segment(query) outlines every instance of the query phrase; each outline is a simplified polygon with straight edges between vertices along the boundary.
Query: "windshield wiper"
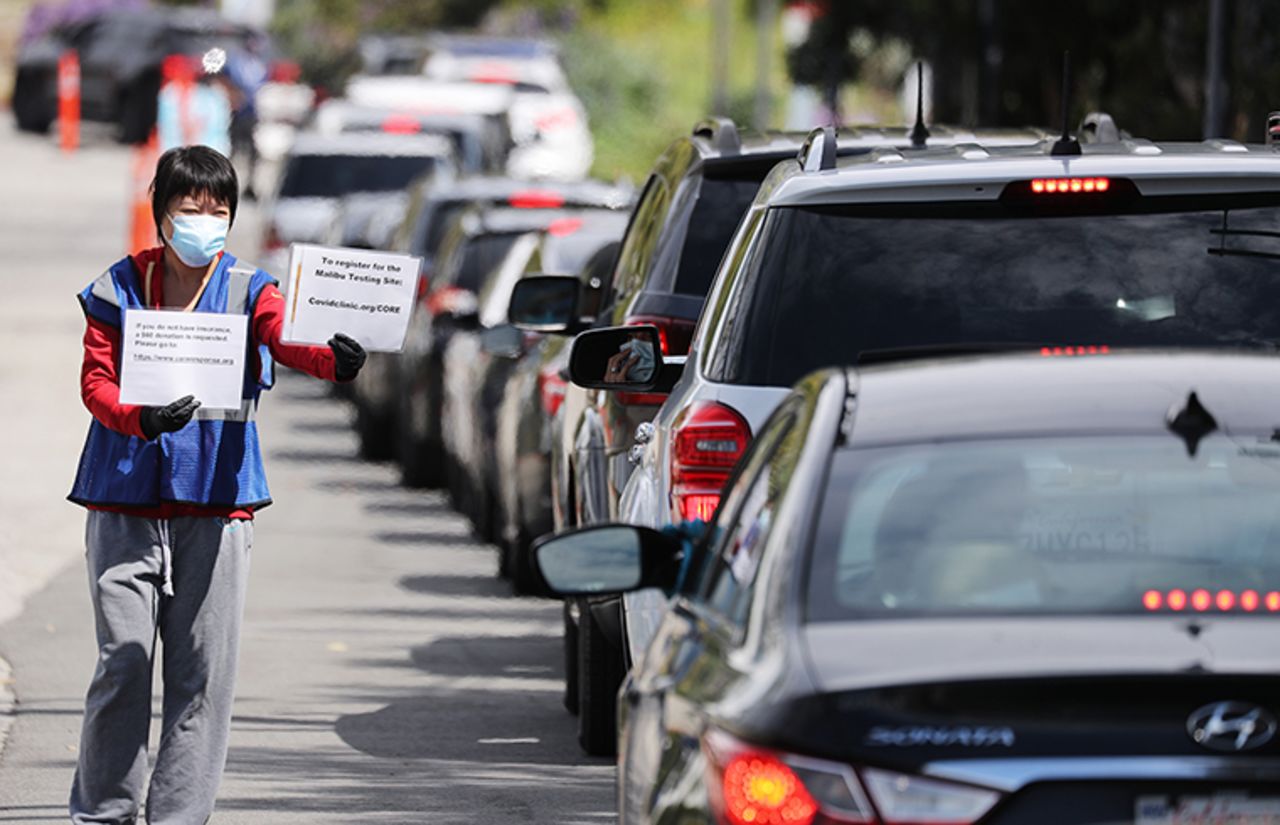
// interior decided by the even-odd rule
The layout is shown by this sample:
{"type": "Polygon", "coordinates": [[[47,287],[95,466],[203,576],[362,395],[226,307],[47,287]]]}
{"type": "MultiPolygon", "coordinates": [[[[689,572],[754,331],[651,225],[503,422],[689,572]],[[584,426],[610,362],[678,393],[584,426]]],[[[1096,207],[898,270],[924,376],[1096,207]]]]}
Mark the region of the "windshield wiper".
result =
{"type": "Polygon", "coordinates": [[[1046,345],[1042,343],[1024,342],[978,342],[972,343],[938,344],[862,350],[859,354],[857,361],[859,365],[865,365],[900,361],[947,357],[958,357],[1007,352],[1036,351],[1046,345]]]}

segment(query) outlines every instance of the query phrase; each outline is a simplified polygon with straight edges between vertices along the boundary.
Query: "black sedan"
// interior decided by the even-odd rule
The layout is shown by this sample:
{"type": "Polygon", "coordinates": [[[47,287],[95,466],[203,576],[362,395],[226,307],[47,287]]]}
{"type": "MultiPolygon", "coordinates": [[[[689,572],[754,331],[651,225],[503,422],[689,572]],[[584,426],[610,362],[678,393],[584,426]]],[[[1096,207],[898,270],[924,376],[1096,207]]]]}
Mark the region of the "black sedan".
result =
{"type": "Polygon", "coordinates": [[[659,631],[620,692],[620,803],[623,823],[967,823],[1059,825],[1280,822],[1280,644],[1276,640],[1280,589],[1280,360],[1264,356],[1110,352],[1100,347],[829,371],[806,378],[769,419],[736,471],[715,520],[699,539],[614,524],[549,539],[535,549],[543,577],[563,596],[661,586],[674,594],[659,631]]]}

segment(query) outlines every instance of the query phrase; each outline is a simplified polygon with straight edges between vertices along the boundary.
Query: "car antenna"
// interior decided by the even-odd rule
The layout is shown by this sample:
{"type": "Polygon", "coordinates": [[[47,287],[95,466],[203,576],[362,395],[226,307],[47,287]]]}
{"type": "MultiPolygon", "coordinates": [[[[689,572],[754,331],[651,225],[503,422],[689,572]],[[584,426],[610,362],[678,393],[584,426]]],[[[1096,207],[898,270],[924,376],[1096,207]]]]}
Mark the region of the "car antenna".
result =
{"type": "Polygon", "coordinates": [[[1063,55],[1062,88],[1062,136],[1053,145],[1050,152],[1050,156],[1077,156],[1082,154],[1082,150],[1078,141],[1070,134],[1069,121],[1071,82],[1071,70],[1070,53],[1068,49],[1063,55]]]}
{"type": "Polygon", "coordinates": [[[924,122],[924,92],[923,61],[919,60],[917,64],[917,105],[916,120],[910,135],[912,147],[916,149],[925,149],[930,133],[924,122]]]}
{"type": "Polygon", "coordinates": [[[1219,428],[1212,414],[1203,405],[1193,390],[1180,408],[1176,405],[1169,411],[1166,422],[1168,429],[1181,438],[1185,443],[1189,457],[1194,458],[1201,440],[1219,428]]]}

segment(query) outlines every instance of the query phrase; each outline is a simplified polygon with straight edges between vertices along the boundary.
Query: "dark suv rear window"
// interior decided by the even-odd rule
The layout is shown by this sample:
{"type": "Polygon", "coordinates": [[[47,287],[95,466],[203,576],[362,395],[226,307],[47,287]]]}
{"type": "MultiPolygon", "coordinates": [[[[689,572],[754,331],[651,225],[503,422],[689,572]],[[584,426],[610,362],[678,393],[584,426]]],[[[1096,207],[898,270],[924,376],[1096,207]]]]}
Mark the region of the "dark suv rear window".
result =
{"type": "Polygon", "coordinates": [[[437,159],[431,156],[335,155],[297,155],[289,160],[280,189],[280,197],[338,197],[355,192],[401,191],[416,177],[432,169],[437,159]]]}
{"type": "Polygon", "coordinates": [[[705,297],[709,289],[721,259],[743,215],[750,206],[760,186],[759,179],[739,180],[706,177],[703,182],[689,222],[674,285],[675,293],[705,297]]]}
{"type": "Polygon", "coordinates": [[[518,234],[483,234],[475,236],[465,243],[456,275],[453,280],[454,286],[473,291],[478,291],[487,275],[500,264],[518,237],[518,234]]]}
{"type": "Polygon", "coordinates": [[[769,216],[765,249],[744,274],[748,281],[712,361],[712,374],[722,380],[753,385],[789,386],[814,369],[856,362],[875,351],[963,344],[1237,347],[1275,349],[1280,341],[1280,208],[1271,206],[1212,211],[1098,215],[939,217],[899,213],[891,218],[831,209],[778,208],[769,216]]]}

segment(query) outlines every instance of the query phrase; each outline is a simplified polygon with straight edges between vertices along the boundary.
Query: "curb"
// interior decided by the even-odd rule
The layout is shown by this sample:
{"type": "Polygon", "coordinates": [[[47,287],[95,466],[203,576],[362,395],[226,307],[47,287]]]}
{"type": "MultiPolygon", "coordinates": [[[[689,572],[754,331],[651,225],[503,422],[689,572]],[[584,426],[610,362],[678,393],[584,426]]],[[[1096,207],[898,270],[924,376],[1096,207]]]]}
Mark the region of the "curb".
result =
{"type": "Polygon", "coordinates": [[[14,707],[17,701],[11,687],[14,682],[10,665],[4,659],[0,657],[0,756],[3,756],[8,733],[14,719],[14,707]]]}

